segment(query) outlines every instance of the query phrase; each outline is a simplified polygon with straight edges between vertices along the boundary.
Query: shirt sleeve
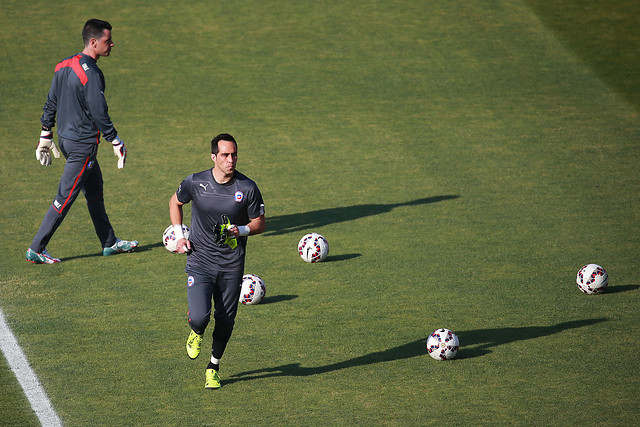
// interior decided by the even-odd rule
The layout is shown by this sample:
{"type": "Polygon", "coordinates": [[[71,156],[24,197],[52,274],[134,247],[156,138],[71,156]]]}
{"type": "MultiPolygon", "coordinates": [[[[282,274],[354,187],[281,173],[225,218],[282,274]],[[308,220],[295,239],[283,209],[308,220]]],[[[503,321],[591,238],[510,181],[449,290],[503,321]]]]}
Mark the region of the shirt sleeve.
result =
{"type": "Polygon", "coordinates": [[[256,185],[254,185],[248,199],[247,211],[249,218],[253,219],[265,214],[264,202],[260,191],[256,185]]]}
{"type": "Polygon", "coordinates": [[[191,189],[192,187],[193,175],[190,175],[182,181],[178,188],[176,192],[176,196],[178,201],[183,204],[189,203],[192,199],[191,189]]]}
{"type": "Polygon", "coordinates": [[[85,95],[88,109],[94,125],[103,135],[106,141],[110,142],[114,140],[117,135],[117,132],[112,122],[108,113],[108,108],[104,92],[105,87],[103,74],[99,72],[88,73],[88,78],[85,89],[85,95]]]}

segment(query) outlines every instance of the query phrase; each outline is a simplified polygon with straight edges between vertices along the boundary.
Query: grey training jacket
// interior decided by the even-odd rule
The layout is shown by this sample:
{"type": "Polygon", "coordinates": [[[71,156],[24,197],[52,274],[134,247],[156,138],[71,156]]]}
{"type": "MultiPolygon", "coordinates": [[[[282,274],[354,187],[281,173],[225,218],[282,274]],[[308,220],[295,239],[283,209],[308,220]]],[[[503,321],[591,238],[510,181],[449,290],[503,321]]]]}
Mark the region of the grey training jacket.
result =
{"type": "Polygon", "coordinates": [[[96,60],[85,54],[79,53],[65,59],[56,65],[50,90],[43,108],[44,112],[41,118],[42,125],[51,129],[55,124],[57,114],[58,122],[57,134],[66,139],[84,143],[99,143],[100,132],[109,143],[117,137],[117,132],[108,114],[108,108],[104,94],[105,84],[103,73],[97,66],[96,60]]]}

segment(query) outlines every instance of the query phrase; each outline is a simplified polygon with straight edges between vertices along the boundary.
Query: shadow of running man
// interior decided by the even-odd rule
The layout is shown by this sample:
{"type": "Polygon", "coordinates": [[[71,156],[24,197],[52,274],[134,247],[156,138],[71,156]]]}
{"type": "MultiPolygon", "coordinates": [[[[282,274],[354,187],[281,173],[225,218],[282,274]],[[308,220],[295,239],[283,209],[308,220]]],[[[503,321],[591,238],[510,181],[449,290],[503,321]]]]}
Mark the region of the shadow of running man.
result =
{"type": "Polygon", "coordinates": [[[461,196],[455,195],[444,195],[424,198],[402,203],[386,204],[365,204],[323,209],[313,211],[272,217],[268,217],[268,226],[265,235],[280,235],[288,233],[297,232],[313,229],[328,225],[389,212],[396,208],[406,206],[412,206],[435,203],[442,201],[459,198],[461,196]]]}
{"type": "MultiPolygon", "coordinates": [[[[238,381],[285,376],[293,376],[302,377],[322,374],[363,365],[367,365],[406,359],[427,355],[426,346],[426,337],[386,350],[371,353],[343,361],[321,366],[311,367],[303,367],[298,363],[289,364],[243,372],[235,374],[229,379],[224,381],[226,385],[238,381]]],[[[490,348],[512,342],[538,338],[558,333],[567,330],[593,325],[608,320],[604,318],[563,322],[549,326],[536,326],[471,330],[458,333],[461,347],[457,359],[465,359],[480,356],[490,352],[490,348]],[[479,346],[469,348],[475,345],[479,346]]]]}

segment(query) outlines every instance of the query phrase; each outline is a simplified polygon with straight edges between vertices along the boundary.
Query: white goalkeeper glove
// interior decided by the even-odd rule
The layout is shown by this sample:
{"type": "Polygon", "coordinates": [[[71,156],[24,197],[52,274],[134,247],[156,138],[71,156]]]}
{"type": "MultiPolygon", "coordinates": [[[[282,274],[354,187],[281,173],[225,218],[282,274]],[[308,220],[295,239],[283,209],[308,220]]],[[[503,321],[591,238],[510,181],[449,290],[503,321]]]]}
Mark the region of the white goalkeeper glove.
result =
{"type": "Polygon", "coordinates": [[[47,130],[43,128],[41,132],[40,138],[38,146],[36,150],[36,158],[42,165],[47,166],[51,165],[51,151],[55,158],[59,158],[60,154],[53,140],[52,133],[51,129],[47,130]]]}
{"type": "Polygon", "coordinates": [[[111,142],[113,146],[114,153],[118,158],[118,162],[117,164],[119,169],[121,169],[125,166],[127,150],[123,141],[117,135],[116,138],[111,142]]]}

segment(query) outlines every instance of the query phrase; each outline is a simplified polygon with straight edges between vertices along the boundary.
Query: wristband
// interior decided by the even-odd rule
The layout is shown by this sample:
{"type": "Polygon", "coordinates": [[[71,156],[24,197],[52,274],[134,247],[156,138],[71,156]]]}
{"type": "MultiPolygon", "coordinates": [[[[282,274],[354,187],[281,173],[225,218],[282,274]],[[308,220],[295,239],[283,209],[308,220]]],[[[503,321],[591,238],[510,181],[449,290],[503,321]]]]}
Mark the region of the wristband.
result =
{"type": "Polygon", "coordinates": [[[245,225],[241,226],[237,226],[238,232],[239,232],[239,236],[249,236],[250,232],[250,230],[249,226],[245,225]]]}
{"type": "Polygon", "coordinates": [[[184,235],[182,226],[181,224],[179,225],[173,225],[174,234],[175,236],[176,242],[180,240],[181,239],[185,238],[184,235]]]}

